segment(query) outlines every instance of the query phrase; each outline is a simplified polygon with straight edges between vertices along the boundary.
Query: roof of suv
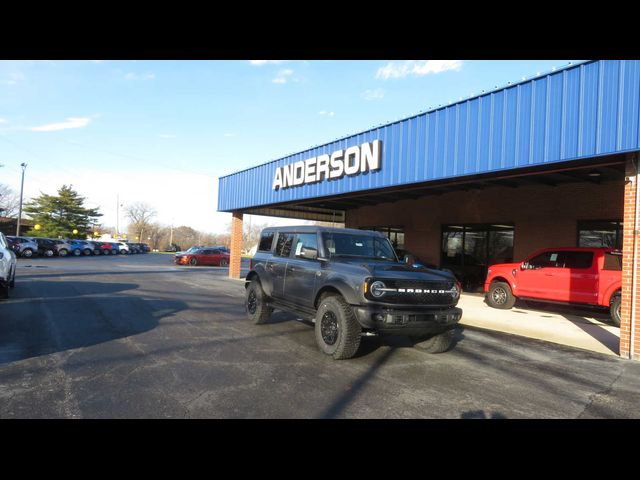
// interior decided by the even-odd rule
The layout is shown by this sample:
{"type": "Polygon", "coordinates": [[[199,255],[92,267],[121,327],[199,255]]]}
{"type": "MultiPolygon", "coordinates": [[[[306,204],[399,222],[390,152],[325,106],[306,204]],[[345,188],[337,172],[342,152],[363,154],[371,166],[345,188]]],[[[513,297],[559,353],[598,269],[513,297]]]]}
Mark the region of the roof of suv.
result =
{"type": "Polygon", "coordinates": [[[320,231],[321,232],[357,234],[361,235],[364,234],[373,234],[386,237],[383,233],[375,231],[336,227],[332,227],[309,225],[302,225],[300,226],[289,226],[267,227],[263,229],[263,232],[268,231],[281,231],[295,233],[311,233],[320,231]]]}

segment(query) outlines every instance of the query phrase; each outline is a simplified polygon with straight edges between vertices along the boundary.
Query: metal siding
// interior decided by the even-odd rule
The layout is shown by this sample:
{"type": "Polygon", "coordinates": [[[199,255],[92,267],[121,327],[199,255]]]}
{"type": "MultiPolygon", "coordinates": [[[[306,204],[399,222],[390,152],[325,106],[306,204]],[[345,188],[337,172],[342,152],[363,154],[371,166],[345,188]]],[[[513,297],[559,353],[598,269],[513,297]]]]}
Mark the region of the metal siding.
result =
{"type": "Polygon", "coordinates": [[[601,60],[584,63],[476,97],[300,152],[219,179],[218,210],[227,211],[384,187],[528,166],[640,149],[640,60],[601,60]],[[274,191],[272,185],[275,168],[377,139],[383,141],[382,168],[378,171],[274,191]]]}

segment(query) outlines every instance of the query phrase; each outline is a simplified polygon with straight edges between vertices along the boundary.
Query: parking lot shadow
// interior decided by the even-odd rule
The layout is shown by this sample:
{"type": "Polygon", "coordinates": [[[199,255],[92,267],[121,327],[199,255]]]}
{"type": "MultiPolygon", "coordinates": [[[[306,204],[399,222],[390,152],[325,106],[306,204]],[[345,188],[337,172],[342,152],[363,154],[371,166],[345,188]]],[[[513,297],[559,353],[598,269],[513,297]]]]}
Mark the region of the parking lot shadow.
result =
{"type": "Polygon", "coordinates": [[[22,284],[23,288],[16,288],[12,299],[2,304],[0,311],[0,364],[6,363],[98,344],[139,334],[157,327],[162,318],[188,308],[183,301],[159,299],[147,299],[131,295],[122,295],[125,291],[138,288],[136,283],[65,282],[34,281],[22,284]]]}

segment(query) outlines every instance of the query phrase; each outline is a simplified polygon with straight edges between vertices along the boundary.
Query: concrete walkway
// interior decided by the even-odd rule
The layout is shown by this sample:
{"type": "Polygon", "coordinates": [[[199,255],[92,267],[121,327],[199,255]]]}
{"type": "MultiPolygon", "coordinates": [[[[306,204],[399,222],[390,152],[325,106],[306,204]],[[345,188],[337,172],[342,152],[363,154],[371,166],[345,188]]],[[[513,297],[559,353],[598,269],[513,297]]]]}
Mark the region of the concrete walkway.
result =
{"type": "Polygon", "coordinates": [[[464,312],[460,323],[464,325],[509,333],[617,356],[619,355],[619,341],[620,329],[608,322],[608,312],[578,308],[561,305],[537,304],[533,307],[525,302],[519,300],[511,310],[500,310],[489,307],[484,301],[484,295],[467,293],[462,295],[458,305],[464,312]]]}

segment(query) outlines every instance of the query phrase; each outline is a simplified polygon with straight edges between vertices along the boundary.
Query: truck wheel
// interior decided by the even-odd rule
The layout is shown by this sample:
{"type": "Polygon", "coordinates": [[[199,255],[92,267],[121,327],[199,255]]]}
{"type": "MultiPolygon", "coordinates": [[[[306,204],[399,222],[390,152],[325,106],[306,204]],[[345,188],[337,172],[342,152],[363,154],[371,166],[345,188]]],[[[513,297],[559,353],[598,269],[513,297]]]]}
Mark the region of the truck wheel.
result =
{"type": "Polygon", "coordinates": [[[325,297],[321,300],[316,314],[315,325],[315,333],[316,341],[321,351],[337,360],[350,358],[354,356],[359,348],[361,337],[361,328],[349,304],[340,296],[333,295],[325,297]]]}
{"type": "Polygon", "coordinates": [[[488,305],[494,308],[501,309],[510,309],[514,306],[516,299],[513,295],[510,286],[504,282],[493,282],[490,286],[487,298],[488,305]]]}
{"type": "Polygon", "coordinates": [[[447,351],[452,345],[455,332],[455,329],[451,329],[439,334],[435,335],[425,339],[424,337],[410,337],[414,343],[414,347],[432,354],[441,353],[447,351]]]}
{"type": "Polygon", "coordinates": [[[612,297],[610,307],[610,316],[612,321],[615,326],[620,327],[621,319],[621,294],[617,294],[612,297]]]}
{"type": "Polygon", "coordinates": [[[264,292],[259,281],[254,279],[249,285],[246,290],[246,297],[245,306],[248,318],[255,324],[263,324],[268,321],[273,311],[273,308],[267,305],[267,296],[264,292]]]}

